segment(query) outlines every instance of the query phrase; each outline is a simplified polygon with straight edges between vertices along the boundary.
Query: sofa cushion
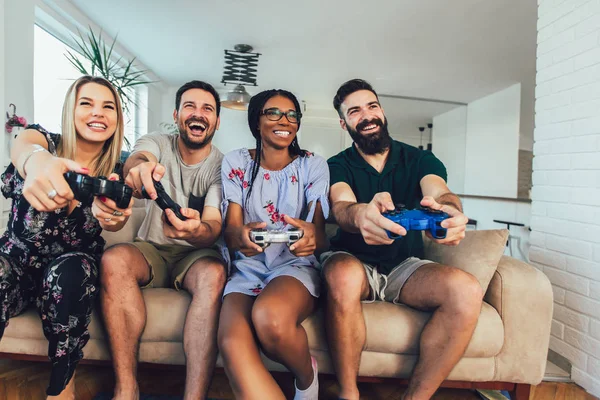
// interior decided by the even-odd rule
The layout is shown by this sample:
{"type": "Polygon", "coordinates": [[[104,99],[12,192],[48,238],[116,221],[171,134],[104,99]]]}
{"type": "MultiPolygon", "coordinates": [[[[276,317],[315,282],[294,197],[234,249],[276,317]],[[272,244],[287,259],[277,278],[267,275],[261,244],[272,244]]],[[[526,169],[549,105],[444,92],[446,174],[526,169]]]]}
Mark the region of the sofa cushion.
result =
{"type": "Polygon", "coordinates": [[[483,230],[467,231],[465,237],[458,246],[449,246],[438,244],[424,236],[424,242],[425,258],[432,261],[442,264],[457,267],[473,275],[477,278],[485,293],[501,258],[504,253],[508,236],[508,230],[502,229],[500,230],[483,230]]]}
{"type": "MultiPolygon", "coordinates": [[[[367,329],[365,351],[383,353],[406,354],[419,355],[419,338],[424,327],[432,313],[421,312],[404,305],[397,305],[386,302],[363,303],[363,313],[367,329]]],[[[504,342],[504,330],[502,321],[496,310],[488,304],[484,302],[474,334],[465,354],[466,357],[490,357],[499,354],[504,342]]],[[[324,351],[328,349],[324,328],[322,308],[315,314],[302,323],[307,333],[311,349],[324,351]]]]}
{"type": "MultiPolygon", "coordinates": [[[[367,338],[366,351],[401,354],[418,354],[419,337],[424,326],[431,314],[417,311],[406,306],[380,302],[364,305],[363,309],[367,328],[367,338]]],[[[143,293],[147,311],[147,322],[142,337],[142,343],[172,342],[179,343],[183,342],[183,328],[187,311],[191,297],[185,292],[172,289],[145,289],[143,293]]],[[[504,342],[504,333],[502,321],[494,308],[485,302],[473,337],[466,353],[466,357],[488,357],[498,354],[504,342]]],[[[5,337],[36,339],[44,339],[39,316],[34,309],[30,309],[26,313],[11,319],[5,333],[5,337]]],[[[304,321],[303,325],[307,332],[311,349],[328,351],[321,310],[304,321]]],[[[97,309],[95,311],[89,328],[91,339],[104,339],[105,335],[97,309]]]]}

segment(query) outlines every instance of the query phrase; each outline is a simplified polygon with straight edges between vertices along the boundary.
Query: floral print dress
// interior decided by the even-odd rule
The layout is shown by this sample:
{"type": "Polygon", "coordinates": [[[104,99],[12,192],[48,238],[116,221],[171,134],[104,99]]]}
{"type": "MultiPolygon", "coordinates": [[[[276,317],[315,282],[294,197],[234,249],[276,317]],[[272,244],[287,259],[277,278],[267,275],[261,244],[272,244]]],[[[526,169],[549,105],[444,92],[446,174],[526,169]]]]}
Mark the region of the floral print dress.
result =
{"type": "MultiPolygon", "coordinates": [[[[307,151],[305,156],[299,156],[280,171],[270,171],[260,167],[249,198],[248,193],[254,161],[246,148],[228,153],[224,158],[222,166],[223,197],[222,214],[225,221],[229,204],[233,202],[241,205],[244,212],[244,224],[252,222],[266,222],[269,230],[285,230],[292,228],[283,220],[285,215],[312,223],[317,203],[320,201],[325,218],[329,212],[328,194],[329,186],[329,170],[325,159],[307,151]]],[[[315,256],[297,257],[289,251],[287,244],[271,244],[261,253],[251,257],[247,257],[236,251],[231,261],[228,250],[223,244],[222,251],[223,257],[230,263],[231,273],[223,295],[235,292],[256,297],[270,281],[279,276],[290,276],[299,280],[315,298],[319,296],[320,280],[320,266],[315,256]]]]}
{"type": "MultiPolygon", "coordinates": [[[[48,355],[53,365],[47,395],[59,395],[69,381],[77,364],[83,357],[82,349],[89,339],[88,327],[98,287],[98,265],[105,243],[100,234],[102,229],[91,211],[91,204],[79,203],[69,215],[66,208],[50,212],[40,212],[34,209],[22,195],[24,181],[12,163],[2,175],[2,195],[13,200],[7,227],[0,239],[0,340],[11,317],[18,315],[30,305],[36,305],[42,320],[43,331],[49,342],[48,355]]],[[[61,137],[46,131],[38,125],[28,126],[41,132],[47,140],[49,150],[54,156],[61,137]]]]}

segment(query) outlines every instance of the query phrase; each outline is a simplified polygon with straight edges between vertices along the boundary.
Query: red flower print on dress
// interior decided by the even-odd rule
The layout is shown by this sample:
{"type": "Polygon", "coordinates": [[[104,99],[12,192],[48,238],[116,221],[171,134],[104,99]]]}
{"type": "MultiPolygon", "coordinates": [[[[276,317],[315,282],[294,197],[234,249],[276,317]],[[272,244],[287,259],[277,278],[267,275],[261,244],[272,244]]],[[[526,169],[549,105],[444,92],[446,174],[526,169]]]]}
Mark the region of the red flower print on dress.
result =
{"type": "Polygon", "coordinates": [[[262,292],[262,285],[258,284],[256,284],[256,286],[250,289],[251,292],[258,295],[259,294],[262,292]]]}
{"type": "Polygon", "coordinates": [[[293,183],[297,183],[298,181],[296,176],[294,175],[292,175],[291,178],[291,182],[293,183]]]}
{"type": "Polygon", "coordinates": [[[269,173],[265,173],[264,175],[264,179],[268,181],[269,179],[270,181],[270,175],[269,173]]]}
{"type": "Polygon", "coordinates": [[[275,212],[270,216],[272,224],[273,223],[280,222],[284,222],[283,223],[285,227],[287,224],[285,221],[284,216],[285,218],[285,214],[277,212],[275,212]]]}
{"type": "Polygon", "coordinates": [[[268,201],[266,206],[264,206],[264,207],[269,215],[273,214],[276,210],[275,211],[275,207],[272,202],[273,201],[268,201]]]}
{"type": "Polygon", "coordinates": [[[313,155],[315,154],[309,151],[306,151],[305,153],[307,157],[315,156],[313,155]]]}
{"type": "Polygon", "coordinates": [[[243,185],[242,183],[243,188],[247,188],[248,186],[248,182],[247,181],[243,181],[243,185]]]}
{"type": "Polygon", "coordinates": [[[280,221],[280,215],[277,211],[270,215],[271,221],[272,223],[276,223],[276,222],[280,221]]]}
{"type": "Polygon", "coordinates": [[[279,213],[279,210],[275,208],[275,207],[272,201],[268,201],[266,205],[262,207],[265,208],[269,216],[271,223],[283,222],[284,226],[288,224],[284,221],[284,218],[285,214],[281,213],[279,213]]]}
{"type": "Polygon", "coordinates": [[[228,178],[231,180],[237,177],[242,180],[243,180],[244,175],[244,171],[240,168],[237,169],[233,168],[232,169],[228,175],[228,178]]]}
{"type": "Polygon", "coordinates": [[[307,189],[310,189],[313,185],[312,181],[310,184],[309,182],[309,186],[308,184],[307,189]]]}

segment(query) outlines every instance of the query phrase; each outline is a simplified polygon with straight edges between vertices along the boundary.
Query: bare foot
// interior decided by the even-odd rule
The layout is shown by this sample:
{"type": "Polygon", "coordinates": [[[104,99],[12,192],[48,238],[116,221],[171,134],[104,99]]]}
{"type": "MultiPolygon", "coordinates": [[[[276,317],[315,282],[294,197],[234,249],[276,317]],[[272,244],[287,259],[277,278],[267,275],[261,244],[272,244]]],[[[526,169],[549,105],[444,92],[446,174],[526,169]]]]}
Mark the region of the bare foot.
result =
{"type": "Polygon", "coordinates": [[[60,394],[56,396],[47,396],[47,400],[75,400],[75,373],[74,373],[70,380],[70,381],[60,394]]]}

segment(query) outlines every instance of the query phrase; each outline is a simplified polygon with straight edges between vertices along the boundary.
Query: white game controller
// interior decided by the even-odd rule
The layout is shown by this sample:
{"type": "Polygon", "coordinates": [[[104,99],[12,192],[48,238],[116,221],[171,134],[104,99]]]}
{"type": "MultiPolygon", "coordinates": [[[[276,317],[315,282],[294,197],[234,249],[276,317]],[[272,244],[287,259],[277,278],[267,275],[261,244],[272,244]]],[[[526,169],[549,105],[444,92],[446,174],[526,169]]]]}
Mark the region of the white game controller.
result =
{"type": "Polygon", "coordinates": [[[286,243],[288,246],[297,241],[303,236],[303,231],[297,228],[293,228],[285,231],[280,230],[254,229],[250,231],[250,239],[255,243],[262,247],[266,247],[272,243],[286,243]]]}

